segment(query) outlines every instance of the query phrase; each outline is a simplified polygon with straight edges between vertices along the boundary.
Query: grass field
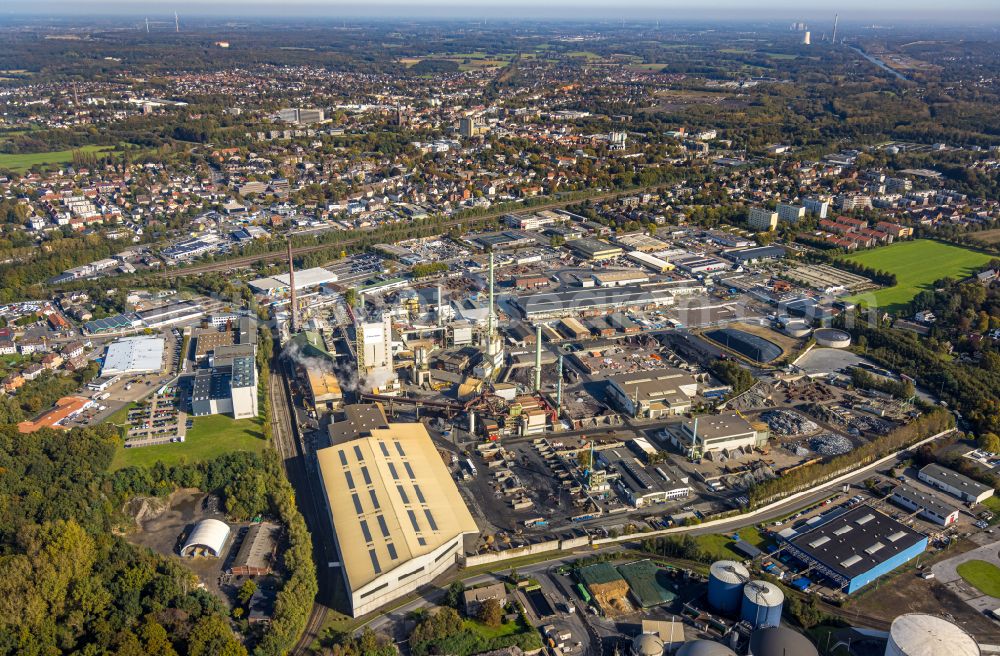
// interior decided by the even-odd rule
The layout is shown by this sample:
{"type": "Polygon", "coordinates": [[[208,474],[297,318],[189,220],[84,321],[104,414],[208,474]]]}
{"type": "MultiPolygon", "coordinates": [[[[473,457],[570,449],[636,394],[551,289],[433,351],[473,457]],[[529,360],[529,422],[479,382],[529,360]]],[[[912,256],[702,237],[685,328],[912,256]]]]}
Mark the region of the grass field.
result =
{"type": "Polygon", "coordinates": [[[995,597],[1000,598],[1000,568],[988,562],[979,560],[970,560],[957,566],[956,571],[965,581],[984,594],[995,597]]]}
{"type": "Polygon", "coordinates": [[[914,240],[891,245],[851,255],[843,258],[876,269],[894,273],[897,278],[897,285],[870,293],[853,296],[850,300],[877,306],[889,311],[901,310],[919,292],[930,288],[934,281],[947,277],[962,278],[973,274],[977,268],[987,263],[992,259],[990,255],[952,245],[930,240],[914,240]]]}
{"type": "Polygon", "coordinates": [[[235,420],[223,414],[195,418],[193,427],[187,431],[185,442],[126,449],[119,446],[111,465],[112,470],[130,466],[150,467],[158,461],[171,465],[183,462],[197,462],[212,459],[222,454],[234,451],[262,451],[266,445],[263,435],[261,419],[235,420]]]}
{"type": "MultiPolygon", "coordinates": [[[[706,534],[693,537],[700,549],[714,560],[732,559],[737,556],[743,558],[744,556],[728,546],[734,542],[731,534],[706,534]]],[[[766,541],[757,529],[751,526],[740,529],[738,533],[741,539],[753,546],[759,547],[766,541]]]]}
{"type": "MultiPolygon", "coordinates": [[[[35,165],[69,164],[73,161],[73,150],[63,150],[38,153],[20,154],[0,154],[0,169],[7,169],[17,172],[23,172],[35,165]]],[[[75,149],[82,152],[99,154],[113,149],[109,146],[95,146],[91,145],[75,149]]]]}

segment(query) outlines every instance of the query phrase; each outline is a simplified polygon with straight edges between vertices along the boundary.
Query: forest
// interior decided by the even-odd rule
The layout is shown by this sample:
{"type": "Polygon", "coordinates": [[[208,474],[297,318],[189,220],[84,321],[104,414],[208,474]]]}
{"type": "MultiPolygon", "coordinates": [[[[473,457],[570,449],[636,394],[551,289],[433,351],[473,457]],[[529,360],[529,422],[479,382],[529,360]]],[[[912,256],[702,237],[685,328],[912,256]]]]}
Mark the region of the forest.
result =
{"type": "Polygon", "coordinates": [[[138,496],[164,496],[180,486],[197,487],[220,495],[229,514],[241,518],[261,513],[278,518],[289,527],[288,545],[283,557],[289,578],[279,596],[274,622],[267,632],[251,637],[252,652],[260,656],[282,655],[297,637],[317,589],[309,537],[275,453],[231,453],[207,463],[174,467],[130,468],[111,473],[107,470],[119,439],[118,428],[108,425],[61,431],[45,429],[25,437],[13,425],[0,425],[0,562],[0,609],[0,654],[30,656],[57,653],[181,656],[242,656],[248,651],[234,632],[223,602],[197,586],[195,576],[179,565],[127,542],[121,531],[131,520],[122,514],[125,501],[138,496]]]}

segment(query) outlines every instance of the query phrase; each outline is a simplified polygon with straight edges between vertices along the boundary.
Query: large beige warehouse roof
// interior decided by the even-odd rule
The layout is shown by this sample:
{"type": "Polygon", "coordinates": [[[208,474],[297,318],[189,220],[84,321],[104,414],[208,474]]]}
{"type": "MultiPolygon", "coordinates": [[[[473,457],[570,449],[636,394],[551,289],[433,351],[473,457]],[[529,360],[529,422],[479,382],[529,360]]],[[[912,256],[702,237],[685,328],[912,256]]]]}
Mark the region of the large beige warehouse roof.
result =
{"type": "Polygon", "coordinates": [[[479,531],[443,461],[422,424],[394,423],[385,428],[373,428],[362,436],[318,451],[317,456],[345,573],[351,589],[355,590],[412,559],[425,555],[465,534],[475,534],[479,531]]]}

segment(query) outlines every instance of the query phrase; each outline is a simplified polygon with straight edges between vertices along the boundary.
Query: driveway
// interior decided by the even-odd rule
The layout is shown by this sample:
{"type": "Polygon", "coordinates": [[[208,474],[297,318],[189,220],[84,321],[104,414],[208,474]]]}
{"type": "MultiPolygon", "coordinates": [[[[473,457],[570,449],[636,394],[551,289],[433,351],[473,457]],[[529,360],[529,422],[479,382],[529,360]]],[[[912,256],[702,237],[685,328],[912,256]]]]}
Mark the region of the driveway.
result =
{"type": "Polygon", "coordinates": [[[1000,599],[984,594],[963,580],[957,571],[957,567],[963,563],[973,560],[979,560],[991,563],[1000,568],[1000,541],[995,541],[989,544],[937,563],[932,566],[932,571],[936,579],[954,592],[965,602],[980,612],[986,613],[1000,607],[1000,599]]]}

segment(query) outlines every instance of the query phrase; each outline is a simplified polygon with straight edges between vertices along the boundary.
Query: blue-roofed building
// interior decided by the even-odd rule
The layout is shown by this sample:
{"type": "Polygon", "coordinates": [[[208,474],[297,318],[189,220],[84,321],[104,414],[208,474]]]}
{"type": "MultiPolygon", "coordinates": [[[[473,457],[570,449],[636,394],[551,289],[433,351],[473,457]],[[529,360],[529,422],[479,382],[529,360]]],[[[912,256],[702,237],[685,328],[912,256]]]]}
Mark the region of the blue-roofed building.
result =
{"type": "Polygon", "coordinates": [[[927,549],[928,538],[890,517],[866,505],[861,505],[845,510],[834,510],[814,521],[809,521],[799,526],[781,531],[778,536],[786,553],[811,568],[811,577],[825,579],[831,586],[851,594],[917,557],[927,549]]]}

